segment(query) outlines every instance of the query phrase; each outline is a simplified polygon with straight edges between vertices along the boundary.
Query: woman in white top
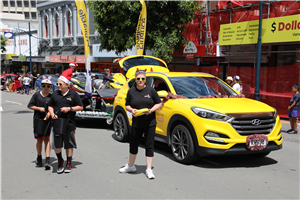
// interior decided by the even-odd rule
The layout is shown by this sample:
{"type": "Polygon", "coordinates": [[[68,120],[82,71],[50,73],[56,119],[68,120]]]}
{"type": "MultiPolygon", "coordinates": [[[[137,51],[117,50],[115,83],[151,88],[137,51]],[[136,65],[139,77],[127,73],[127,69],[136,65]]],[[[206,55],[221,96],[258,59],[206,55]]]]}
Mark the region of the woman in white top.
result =
{"type": "Polygon", "coordinates": [[[232,88],[237,91],[240,92],[242,91],[242,88],[240,84],[239,85],[239,81],[240,77],[239,76],[235,76],[233,79],[233,84],[232,88]]]}

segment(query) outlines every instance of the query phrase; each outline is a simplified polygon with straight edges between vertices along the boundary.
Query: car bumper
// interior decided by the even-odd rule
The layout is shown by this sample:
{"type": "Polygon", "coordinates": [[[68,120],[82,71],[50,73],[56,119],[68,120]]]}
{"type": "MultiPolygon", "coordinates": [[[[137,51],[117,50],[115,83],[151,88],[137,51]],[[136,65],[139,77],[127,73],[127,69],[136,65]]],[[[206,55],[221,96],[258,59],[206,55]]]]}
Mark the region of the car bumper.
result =
{"type": "MultiPolygon", "coordinates": [[[[192,125],[195,129],[196,137],[197,137],[198,145],[196,145],[196,149],[197,153],[201,156],[216,155],[228,155],[247,154],[251,154],[260,152],[264,152],[277,150],[282,148],[282,136],[281,129],[282,125],[281,125],[279,117],[277,117],[276,122],[271,132],[265,135],[268,137],[269,142],[267,146],[264,150],[256,151],[252,151],[246,148],[246,142],[247,136],[243,136],[237,133],[237,132],[230,123],[221,122],[212,120],[207,120],[204,122],[198,123],[202,126],[192,125]],[[204,134],[209,131],[222,134],[228,136],[228,138],[216,137],[208,137],[204,134]],[[208,139],[220,140],[223,142],[215,142],[208,139]]],[[[252,134],[256,134],[254,130],[252,134]]]]}
{"type": "Polygon", "coordinates": [[[251,154],[268,152],[281,149],[282,148],[282,144],[278,145],[274,142],[270,142],[265,149],[257,151],[252,151],[248,149],[247,149],[245,144],[237,144],[232,147],[229,149],[219,149],[202,147],[198,146],[197,151],[197,152],[201,157],[206,156],[210,156],[215,155],[213,156],[230,155],[234,155],[251,154]]]}

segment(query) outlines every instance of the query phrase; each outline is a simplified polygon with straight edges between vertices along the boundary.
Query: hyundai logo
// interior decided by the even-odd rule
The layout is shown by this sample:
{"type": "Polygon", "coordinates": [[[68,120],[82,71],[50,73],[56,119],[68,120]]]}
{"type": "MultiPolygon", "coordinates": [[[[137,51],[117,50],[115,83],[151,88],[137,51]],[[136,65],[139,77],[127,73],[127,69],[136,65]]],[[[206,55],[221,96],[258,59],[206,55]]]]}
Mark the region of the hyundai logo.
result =
{"type": "Polygon", "coordinates": [[[261,120],[257,119],[253,119],[252,122],[252,124],[256,126],[261,124],[261,120]]]}

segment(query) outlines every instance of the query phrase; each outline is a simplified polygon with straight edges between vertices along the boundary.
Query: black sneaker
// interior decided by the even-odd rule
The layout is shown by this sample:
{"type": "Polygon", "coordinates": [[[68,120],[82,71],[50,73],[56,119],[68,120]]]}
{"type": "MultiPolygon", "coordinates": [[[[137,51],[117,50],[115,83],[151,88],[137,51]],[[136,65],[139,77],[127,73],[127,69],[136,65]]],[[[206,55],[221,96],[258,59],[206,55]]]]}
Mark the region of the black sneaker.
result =
{"type": "Polygon", "coordinates": [[[43,166],[42,161],[42,157],[37,157],[36,162],[36,167],[42,167],[43,166]]]}
{"type": "Polygon", "coordinates": [[[63,168],[64,160],[58,160],[57,174],[58,173],[59,174],[64,172],[64,166],[63,168]]]}
{"type": "Polygon", "coordinates": [[[287,133],[289,134],[297,134],[299,132],[297,130],[293,130],[289,132],[287,133]]]}
{"type": "Polygon", "coordinates": [[[65,169],[65,173],[70,173],[72,170],[71,163],[69,162],[68,161],[65,169]]]}
{"type": "Polygon", "coordinates": [[[51,168],[50,161],[46,160],[45,165],[44,166],[45,170],[50,170],[51,168]]]}
{"type": "Polygon", "coordinates": [[[285,132],[288,133],[294,130],[292,129],[290,129],[285,132]]]}

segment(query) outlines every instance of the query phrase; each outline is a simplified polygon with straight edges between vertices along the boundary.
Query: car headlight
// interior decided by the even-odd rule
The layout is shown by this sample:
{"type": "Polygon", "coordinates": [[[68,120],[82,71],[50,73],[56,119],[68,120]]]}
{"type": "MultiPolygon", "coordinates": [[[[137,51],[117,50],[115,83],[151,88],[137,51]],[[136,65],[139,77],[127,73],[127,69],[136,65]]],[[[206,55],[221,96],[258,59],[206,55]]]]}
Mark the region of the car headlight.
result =
{"type": "Polygon", "coordinates": [[[216,112],[209,110],[197,107],[192,107],[191,109],[194,113],[202,118],[210,119],[215,120],[226,122],[230,122],[235,118],[233,117],[227,116],[227,115],[216,112]]]}

